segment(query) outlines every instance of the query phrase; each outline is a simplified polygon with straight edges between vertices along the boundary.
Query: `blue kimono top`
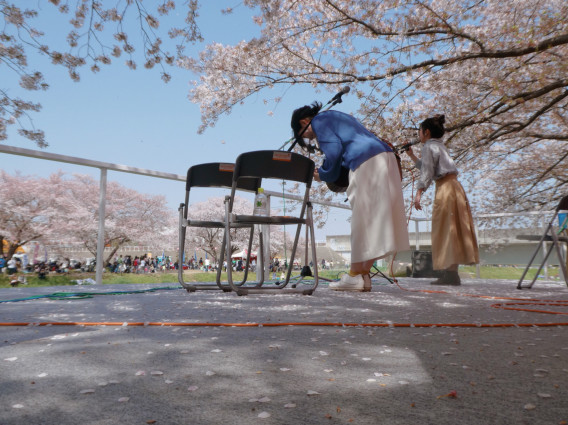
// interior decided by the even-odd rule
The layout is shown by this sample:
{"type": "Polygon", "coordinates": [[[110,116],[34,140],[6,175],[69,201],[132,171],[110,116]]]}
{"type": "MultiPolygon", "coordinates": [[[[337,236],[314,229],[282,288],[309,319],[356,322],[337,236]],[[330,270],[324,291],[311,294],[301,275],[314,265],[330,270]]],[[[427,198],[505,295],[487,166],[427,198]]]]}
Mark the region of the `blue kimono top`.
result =
{"type": "Polygon", "coordinates": [[[386,152],[392,152],[391,148],[363,126],[359,121],[350,115],[342,112],[329,110],[320,113],[312,119],[311,124],[321,150],[325,156],[324,162],[318,170],[321,180],[333,182],[339,178],[340,172],[342,166],[354,171],[364,162],[375,155],[386,152]]]}

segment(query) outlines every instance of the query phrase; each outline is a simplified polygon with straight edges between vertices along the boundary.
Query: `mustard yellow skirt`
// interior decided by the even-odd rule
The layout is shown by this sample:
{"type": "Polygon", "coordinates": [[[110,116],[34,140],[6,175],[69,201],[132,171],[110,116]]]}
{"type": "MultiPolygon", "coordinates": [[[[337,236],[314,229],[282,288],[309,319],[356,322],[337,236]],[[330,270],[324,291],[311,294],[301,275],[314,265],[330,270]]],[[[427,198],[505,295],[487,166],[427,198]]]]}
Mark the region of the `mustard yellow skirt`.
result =
{"type": "Polygon", "coordinates": [[[450,174],[436,181],[436,188],[432,220],[432,246],[433,268],[437,270],[446,269],[455,264],[471,265],[479,263],[479,252],[472,215],[467,197],[455,174],[450,174]]]}

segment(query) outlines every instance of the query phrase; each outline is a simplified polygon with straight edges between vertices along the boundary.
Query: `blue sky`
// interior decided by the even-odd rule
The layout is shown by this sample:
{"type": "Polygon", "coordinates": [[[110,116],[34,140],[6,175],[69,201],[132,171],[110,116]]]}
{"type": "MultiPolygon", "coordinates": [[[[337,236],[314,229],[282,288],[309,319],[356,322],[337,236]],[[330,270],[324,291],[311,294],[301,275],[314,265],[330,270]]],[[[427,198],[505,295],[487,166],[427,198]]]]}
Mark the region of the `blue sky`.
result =
{"type": "MultiPolygon", "coordinates": [[[[189,84],[196,76],[185,70],[168,68],[173,78],[167,85],[161,81],[159,69],[145,70],[140,60],[137,71],[129,70],[124,64],[124,56],[95,74],[86,68],[81,70],[81,83],[72,82],[64,68],[51,66],[44,57],[30,56],[30,64],[43,72],[50,87],[46,92],[24,92],[14,83],[9,85],[10,93],[43,104],[42,112],[32,114],[35,126],[46,132],[49,152],[183,175],[191,165],[214,161],[233,162],[239,154],[246,151],[279,148],[291,135],[289,123],[292,109],[315,100],[325,103],[334,95],[324,91],[318,93],[310,87],[289,87],[283,101],[269,117],[270,107],[264,104],[262,94],[246,100],[245,104],[234,108],[230,115],[222,117],[214,128],[207,129],[204,134],[197,134],[200,118],[199,108],[188,100],[189,84]]],[[[243,7],[235,8],[235,14],[222,15],[220,9],[235,5],[224,1],[205,2],[200,11],[199,25],[206,43],[215,42],[231,44],[258,34],[259,28],[252,23],[250,10],[243,7]]],[[[143,193],[164,195],[170,207],[175,210],[184,197],[184,183],[114,172],[109,172],[108,178],[143,193]]],[[[89,174],[98,178],[99,172],[95,169],[1,154],[2,168],[8,172],[45,176],[60,169],[67,173],[89,174]]],[[[44,3],[34,25],[46,33],[45,41],[61,46],[70,27],[64,23],[69,18],[56,13],[50,5],[44,3]]],[[[317,240],[324,239],[326,234],[349,234],[348,211],[331,209],[326,227],[317,231],[317,240]]],[[[33,143],[23,138],[12,128],[4,144],[31,149],[37,149],[33,143]]],[[[355,112],[357,105],[354,96],[347,95],[335,109],[347,112],[355,112]]],[[[273,97],[282,95],[286,87],[281,87],[263,95],[273,97]]],[[[203,200],[212,194],[208,191],[199,191],[193,200],[203,200]]],[[[188,53],[195,55],[200,47],[188,46],[188,53]]],[[[180,17],[173,16],[161,24],[165,27],[169,20],[180,17]]]]}

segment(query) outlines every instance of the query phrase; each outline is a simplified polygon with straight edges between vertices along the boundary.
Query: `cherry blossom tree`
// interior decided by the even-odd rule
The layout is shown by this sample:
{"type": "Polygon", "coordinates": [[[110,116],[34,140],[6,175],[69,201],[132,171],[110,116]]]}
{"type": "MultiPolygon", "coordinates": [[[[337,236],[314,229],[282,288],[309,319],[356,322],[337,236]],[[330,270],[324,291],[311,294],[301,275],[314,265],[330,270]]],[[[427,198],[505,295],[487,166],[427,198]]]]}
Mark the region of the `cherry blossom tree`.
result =
{"type": "MultiPolygon", "coordinates": [[[[196,24],[198,0],[146,2],[152,4],[152,10],[142,0],[86,1],[69,2],[57,0],[49,0],[46,5],[69,17],[69,28],[52,36],[59,37],[60,43],[56,46],[47,45],[41,28],[35,25],[37,17],[46,12],[38,2],[26,8],[6,0],[0,0],[0,13],[5,23],[0,29],[0,68],[5,76],[9,72],[19,80],[19,85],[26,90],[47,90],[49,86],[40,70],[31,69],[28,63],[28,57],[33,54],[46,55],[54,65],[66,68],[72,81],[80,81],[80,68],[89,67],[92,72],[98,72],[102,66],[109,65],[114,61],[123,61],[130,69],[136,69],[139,57],[144,61],[144,67],[150,69],[156,66],[161,68],[161,77],[167,83],[171,78],[164,65],[173,65],[177,59],[185,57],[185,45],[202,39],[196,24]],[[178,42],[173,53],[165,50],[163,40],[159,32],[160,20],[174,11],[176,7],[185,9],[185,18],[179,27],[169,27],[166,32],[169,38],[178,42]],[[126,31],[133,26],[139,28],[140,38],[136,38],[137,31],[126,31]],[[136,46],[143,52],[136,57],[136,46]]],[[[30,113],[39,111],[42,105],[12,95],[8,88],[0,86],[0,140],[7,139],[7,125],[17,125],[19,134],[33,141],[40,147],[47,147],[43,130],[34,128],[30,113]]],[[[8,84],[3,80],[2,85],[8,84]]]]}
{"type": "Polygon", "coordinates": [[[361,103],[358,115],[371,130],[397,144],[416,137],[417,123],[436,112],[446,114],[448,134],[446,141],[463,173],[475,189],[472,198],[479,207],[489,209],[551,207],[567,189],[568,123],[567,119],[568,93],[568,4],[561,0],[528,1],[414,0],[246,0],[242,3],[255,11],[254,21],[260,26],[261,36],[231,45],[209,44],[196,59],[186,59],[183,66],[201,74],[190,93],[190,99],[201,106],[202,131],[249,97],[263,91],[267,103],[278,103],[287,86],[304,84],[333,91],[346,84],[350,84],[361,103]],[[270,96],[280,85],[283,89],[270,96]]]}
{"type": "MultiPolygon", "coordinates": [[[[110,180],[107,184],[106,197],[104,245],[112,248],[106,258],[105,263],[111,260],[120,247],[128,243],[156,246],[161,246],[167,238],[172,220],[173,213],[166,205],[165,197],[143,194],[110,180]]],[[[81,242],[95,256],[97,249],[99,210],[99,183],[89,176],[83,175],[74,175],[73,179],[65,181],[63,195],[58,203],[68,213],[65,226],[59,233],[70,239],[81,242]]]]}
{"type": "MultiPolygon", "coordinates": [[[[567,107],[568,6],[564,0],[492,0],[486,1],[462,0],[244,0],[239,6],[250,8],[253,21],[260,27],[260,36],[230,45],[211,43],[194,59],[184,52],[185,45],[201,39],[198,27],[198,0],[156,2],[150,11],[141,0],[84,1],[72,3],[50,0],[48,5],[71,17],[69,32],[65,31],[67,47],[62,49],[44,44],[41,29],[33,26],[42,10],[0,0],[4,24],[0,32],[0,66],[18,76],[20,85],[26,90],[45,90],[48,86],[41,72],[29,68],[28,57],[32,52],[48,56],[55,65],[67,68],[72,79],[79,80],[79,69],[89,67],[94,72],[120,58],[134,70],[140,51],[146,68],[161,67],[164,81],[170,78],[164,66],[176,63],[200,75],[188,97],[202,107],[202,131],[251,96],[262,91],[268,104],[278,104],[289,86],[305,85],[334,92],[348,83],[361,103],[357,115],[371,130],[397,144],[415,137],[417,123],[433,113],[445,113],[449,132],[445,140],[470,187],[474,207],[488,210],[550,208],[566,192],[568,144],[567,107]],[[164,30],[179,43],[170,54],[159,32],[160,21],[177,7],[184,7],[184,24],[164,30]],[[141,39],[133,37],[132,22],[140,29],[141,39]]],[[[21,134],[45,147],[45,135],[28,120],[41,105],[15,97],[0,86],[0,140],[6,138],[7,125],[17,125],[21,134]]]]}
{"type": "Polygon", "coordinates": [[[18,174],[12,175],[0,170],[0,249],[4,250],[3,241],[7,242],[8,252],[0,252],[0,255],[5,254],[10,259],[18,248],[32,241],[48,242],[55,237],[65,221],[65,215],[57,202],[61,195],[62,177],[60,173],[54,174],[47,178],[39,178],[18,174]]]}

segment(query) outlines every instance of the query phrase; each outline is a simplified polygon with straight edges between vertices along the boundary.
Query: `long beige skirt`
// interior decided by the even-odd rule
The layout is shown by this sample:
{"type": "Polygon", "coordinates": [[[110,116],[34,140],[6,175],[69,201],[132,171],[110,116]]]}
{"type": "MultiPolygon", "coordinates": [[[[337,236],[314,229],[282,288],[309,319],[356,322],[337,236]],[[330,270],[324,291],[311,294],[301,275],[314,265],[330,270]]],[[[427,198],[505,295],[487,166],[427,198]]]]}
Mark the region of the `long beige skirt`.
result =
{"type": "Polygon", "coordinates": [[[351,227],[351,262],[356,263],[383,258],[397,252],[410,250],[404,202],[401,181],[397,162],[393,153],[388,152],[376,155],[363,163],[356,170],[349,173],[349,185],[347,189],[348,198],[352,208],[351,227]]]}
{"type": "Polygon", "coordinates": [[[433,209],[432,226],[432,246],[433,268],[437,270],[446,269],[455,264],[471,265],[479,263],[479,255],[473,220],[468,200],[464,190],[454,173],[436,181],[436,191],[433,209]]]}

